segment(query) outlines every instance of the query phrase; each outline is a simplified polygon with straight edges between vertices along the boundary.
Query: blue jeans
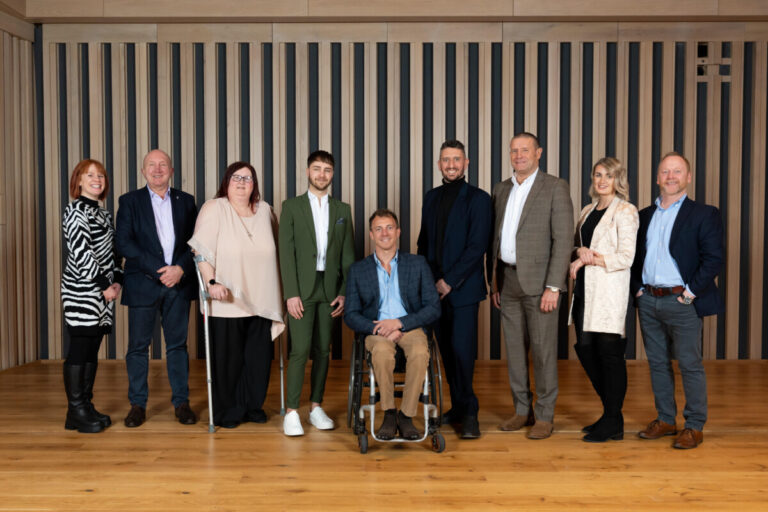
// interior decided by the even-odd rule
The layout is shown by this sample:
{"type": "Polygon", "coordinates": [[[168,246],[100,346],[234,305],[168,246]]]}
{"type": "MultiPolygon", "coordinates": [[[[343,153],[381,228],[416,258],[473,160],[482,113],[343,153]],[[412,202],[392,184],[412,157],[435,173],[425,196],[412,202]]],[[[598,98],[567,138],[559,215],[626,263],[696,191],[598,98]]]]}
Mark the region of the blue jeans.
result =
{"type": "Polygon", "coordinates": [[[675,424],[677,409],[675,398],[674,374],[671,362],[672,358],[677,359],[682,379],[686,403],[683,413],[686,428],[702,431],[707,418],[707,401],[706,378],[702,362],[702,320],[697,314],[693,305],[687,305],[679,302],[676,296],[655,297],[645,293],[637,299],[640,324],[649,365],[652,387],[659,420],[671,424],[675,424]]]}
{"type": "Polygon", "coordinates": [[[168,376],[172,392],[172,402],[175,408],[188,401],[189,392],[188,385],[188,367],[187,338],[190,301],[180,295],[176,289],[164,288],[158,300],[154,305],[145,307],[129,307],[129,342],[126,358],[126,364],[129,381],[128,397],[131,404],[146,408],[148,396],[148,387],[147,383],[149,350],[155,323],[156,312],[160,312],[166,348],[166,360],[168,376]]]}

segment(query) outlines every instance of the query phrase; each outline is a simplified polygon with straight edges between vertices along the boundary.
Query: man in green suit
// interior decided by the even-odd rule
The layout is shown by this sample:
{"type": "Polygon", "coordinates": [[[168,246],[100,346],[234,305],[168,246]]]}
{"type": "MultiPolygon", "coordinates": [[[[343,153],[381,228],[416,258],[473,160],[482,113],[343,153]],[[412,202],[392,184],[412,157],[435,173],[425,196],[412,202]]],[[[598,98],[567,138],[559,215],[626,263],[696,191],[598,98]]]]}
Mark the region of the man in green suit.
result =
{"type": "Polygon", "coordinates": [[[279,255],[284,295],[287,307],[291,344],[287,374],[287,409],[283,426],[285,435],[298,436],[304,433],[297,410],[302,389],[307,359],[312,354],[310,423],[320,430],[333,430],[334,424],[320,406],[322,400],[327,373],[333,318],[343,315],[347,274],[354,259],[353,231],[350,205],[330,197],[329,192],[334,170],[334,158],[329,152],[318,150],[309,155],[307,163],[308,193],[283,201],[279,232],[279,255]]]}

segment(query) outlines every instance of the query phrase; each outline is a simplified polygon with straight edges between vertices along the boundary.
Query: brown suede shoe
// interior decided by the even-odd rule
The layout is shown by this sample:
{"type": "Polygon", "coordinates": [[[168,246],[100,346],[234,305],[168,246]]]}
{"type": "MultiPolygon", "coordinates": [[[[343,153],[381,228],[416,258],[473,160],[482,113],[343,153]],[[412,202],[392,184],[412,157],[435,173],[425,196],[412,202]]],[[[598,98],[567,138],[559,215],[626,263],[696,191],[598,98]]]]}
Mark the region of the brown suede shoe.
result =
{"type": "Polygon", "coordinates": [[[677,437],[673,445],[674,448],[679,449],[691,449],[696,447],[703,442],[703,432],[689,428],[684,428],[677,437]]]}
{"type": "Polygon", "coordinates": [[[528,415],[524,416],[516,414],[510,418],[506,420],[499,425],[499,429],[503,431],[516,431],[520,429],[525,426],[529,426],[534,425],[535,419],[532,411],[529,411],[528,415]]]}
{"type": "Polygon", "coordinates": [[[527,436],[530,439],[536,440],[543,439],[550,437],[553,431],[553,423],[539,420],[536,420],[534,425],[530,430],[527,436]]]}
{"type": "Polygon", "coordinates": [[[675,424],[669,424],[656,419],[649,423],[649,425],[643,430],[638,433],[638,436],[643,439],[657,439],[665,436],[669,436],[677,434],[677,430],[675,424]]]}

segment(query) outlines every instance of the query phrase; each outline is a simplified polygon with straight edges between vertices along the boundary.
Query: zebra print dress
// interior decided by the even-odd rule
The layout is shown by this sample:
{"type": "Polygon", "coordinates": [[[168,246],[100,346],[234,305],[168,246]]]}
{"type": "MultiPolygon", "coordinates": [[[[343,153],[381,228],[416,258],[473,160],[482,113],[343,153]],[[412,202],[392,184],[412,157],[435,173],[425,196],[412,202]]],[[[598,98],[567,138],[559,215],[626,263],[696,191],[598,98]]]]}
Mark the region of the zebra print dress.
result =
{"type": "Polygon", "coordinates": [[[115,252],[113,219],[108,211],[100,207],[96,201],[81,196],[66,207],[63,217],[63,229],[67,252],[66,264],[62,275],[61,290],[65,322],[71,334],[87,336],[92,335],[99,335],[111,332],[114,314],[114,301],[107,303],[102,292],[112,284],[122,282],[122,271],[119,258],[115,252]]]}

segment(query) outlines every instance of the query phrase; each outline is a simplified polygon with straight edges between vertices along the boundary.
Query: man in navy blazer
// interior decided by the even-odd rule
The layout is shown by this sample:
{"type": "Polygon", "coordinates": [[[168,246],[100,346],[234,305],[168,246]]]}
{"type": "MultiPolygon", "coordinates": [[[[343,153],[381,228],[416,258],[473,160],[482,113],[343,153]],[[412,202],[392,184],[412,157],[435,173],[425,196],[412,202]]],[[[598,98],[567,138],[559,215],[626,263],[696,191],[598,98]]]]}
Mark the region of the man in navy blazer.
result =
{"type": "Polygon", "coordinates": [[[369,219],[370,236],[375,246],[373,254],[352,265],[348,275],[344,319],[347,325],[357,333],[366,335],[365,346],[371,353],[375,376],[378,381],[382,409],[385,413],[384,420],[376,436],[382,439],[392,439],[398,430],[404,439],[418,439],[421,435],[411,421],[418,409],[419,398],[429,360],[429,353],[426,330],[440,315],[439,299],[429,267],[423,257],[397,251],[400,232],[397,216],[391,210],[379,209],[369,219]],[[400,414],[395,410],[393,376],[395,362],[396,344],[402,348],[407,359],[405,385],[400,414]]]}
{"type": "Polygon", "coordinates": [[[484,258],[490,240],[492,221],[491,198],[488,193],[466,182],[465,171],[469,164],[463,144],[457,140],[447,140],[441,146],[437,164],[443,176],[443,184],[426,193],[423,204],[421,228],[418,240],[418,254],[425,256],[430,266],[441,301],[442,315],[434,327],[443,360],[451,396],[451,408],[443,417],[443,423],[461,424],[461,437],[465,439],[479,438],[478,401],[473,389],[473,373],[477,350],[478,312],[480,303],[487,295],[484,273],[484,258]]]}
{"type": "Polygon", "coordinates": [[[131,409],[125,419],[125,426],[138,427],[144,422],[148,392],[147,380],[148,366],[148,351],[154,329],[156,313],[160,312],[165,339],[167,368],[176,416],[181,424],[195,424],[196,418],[188,403],[188,355],[186,346],[190,301],[196,297],[197,289],[193,259],[187,241],[191,238],[195,225],[197,210],[192,195],[170,187],[170,181],[173,174],[170,158],[165,152],[156,149],[146,155],[141,169],[148,186],[120,196],[116,222],[116,246],[119,253],[125,257],[125,273],[123,287],[122,304],[129,306],[129,343],[126,358],[131,409]]]}
{"type": "Polygon", "coordinates": [[[702,317],[721,313],[725,308],[714,280],[724,263],[723,232],[721,217],[717,208],[687,198],[686,189],[692,178],[690,163],[682,155],[673,152],[666,155],[659,164],[657,178],[661,193],[655,204],[641,210],[636,253],[631,276],[631,290],[638,306],[640,324],[649,364],[657,416],[638,436],[644,439],[656,439],[670,435],[678,435],[672,447],[682,449],[696,448],[703,440],[702,430],[707,418],[706,378],[702,362],[702,317]],[[685,426],[679,434],[677,430],[674,376],[671,357],[678,360],[686,401],[684,410],[685,426]]]}

